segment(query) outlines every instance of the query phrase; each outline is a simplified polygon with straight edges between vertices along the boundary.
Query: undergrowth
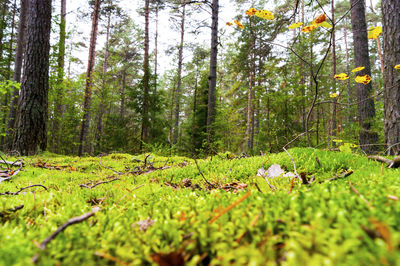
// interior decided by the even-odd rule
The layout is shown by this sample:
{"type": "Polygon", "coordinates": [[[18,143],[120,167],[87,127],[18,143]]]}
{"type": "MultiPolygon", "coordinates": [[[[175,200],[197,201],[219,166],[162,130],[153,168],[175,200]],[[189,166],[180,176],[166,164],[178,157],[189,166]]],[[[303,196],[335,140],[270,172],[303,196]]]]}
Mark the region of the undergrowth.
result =
{"type": "Polygon", "coordinates": [[[300,179],[280,178],[268,179],[275,190],[271,189],[263,177],[257,175],[257,171],[277,163],[286,171],[294,172],[294,166],[290,157],[285,153],[246,158],[239,158],[226,154],[195,161],[189,158],[148,155],[111,154],[103,157],[68,157],[45,153],[39,156],[24,158],[24,169],[9,180],[0,183],[0,237],[0,265],[29,265],[35,256],[38,265],[107,265],[111,264],[136,265],[174,263],[224,265],[228,264],[245,265],[400,265],[400,172],[396,169],[388,169],[364,156],[342,152],[331,152],[312,149],[295,148],[288,151],[294,160],[297,172],[311,182],[305,185],[300,179]],[[48,243],[42,251],[39,244],[71,218],[90,212],[95,205],[101,209],[85,221],[69,226],[48,243]],[[34,184],[41,185],[28,188],[15,195],[9,194],[34,184]],[[21,209],[13,210],[22,205],[21,209]]]}

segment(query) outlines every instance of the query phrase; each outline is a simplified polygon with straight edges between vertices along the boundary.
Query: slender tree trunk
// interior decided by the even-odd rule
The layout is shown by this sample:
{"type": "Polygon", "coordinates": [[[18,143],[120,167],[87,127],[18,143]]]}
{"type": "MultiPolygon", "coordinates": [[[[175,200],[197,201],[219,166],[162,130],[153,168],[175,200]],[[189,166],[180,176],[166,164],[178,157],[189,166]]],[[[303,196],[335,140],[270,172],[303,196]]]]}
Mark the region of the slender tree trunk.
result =
{"type": "Polygon", "coordinates": [[[149,118],[148,109],[150,80],[149,57],[149,0],[145,0],[145,29],[144,52],[144,60],[143,69],[144,73],[143,78],[143,96],[142,115],[141,138],[140,146],[140,150],[143,151],[143,144],[147,141],[149,129],[149,118]]]}
{"type": "Polygon", "coordinates": [[[383,61],[384,65],[384,83],[385,93],[384,97],[385,107],[385,137],[387,145],[391,154],[400,154],[400,80],[399,76],[400,70],[394,68],[394,66],[400,64],[400,2],[396,0],[382,0],[383,26],[383,41],[384,59],[383,61]]]}
{"type": "MultiPolygon", "coordinates": [[[[332,108],[331,127],[331,137],[336,137],[337,135],[337,122],[336,118],[337,112],[337,98],[333,98],[332,108]]],[[[333,28],[332,37],[332,75],[333,77],[336,73],[336,69],[337,65],[336,60],[336,39],[335,28],[333,28]]],[[[331,15],[332,23],[335,24],[335,1],[331,0],[331,15]]],[[[337,84],[335,79],[332,79],[333,86],[332,91],[332,93],[336,93],[337,89],[337,87],[336,89],[337,84]]],[[[335,146],[335,142],[330,142],[334,148],[335,146]]]]}
{"type": "MultiPolygon", "coordinates": [[[[351,6],[354,6],[351,10],[351,20],[353,35],[354,54],[356,67],[364,66],[366,68],[356,74],[360,75],[371,75],[368,46],[367,29],[365,14],[365,0],[351,0],[351,6]]],[[[366,85],[358,83],[357,86],[359,123],[361,127],[359,137],[361,148],[367,153],[372,153],[376,151],[375,146],[371,145],[377,143],[377,133],[373,131],[372,125],[375,120],[375,108],[373,99],[369,98],[372,91],[371,83],[366,85]]]]}
{"type": "Polygon", "coordinates": [[[93,70],[95,62],[95,55],[97,35],[98,23],[99,18],[100,14],[100,0],[95,0],[94,6],[94,10],[92,14],[92,25],[90,42],[88,62],[88,66],[86,75],[85,90],[83,109],[83,118],[81,126],[80,141],[79,145],[78,156],[82,156],[84,153],[89,151],[89,143],[88,139],[90,122],[90,113],[92,94],[93,74],[93,70]]]}
{"type": "Polygon", "coordinates": [[[211,41],[210,64],[209,80],[208,101],[207,124],[207,142],[209,149],[211,144],[214,140],[214,135],[215,133],[214,126],[216,114],[216,89],[217,67],[218,41],[218,24],[219,4],[219,0],[212,0],[212,13],[211,36],[211,41]]]}
{"type": "MultiPolygon", "coordinates": [[[[29,0],[21,0],[21,4],[19,21],[18,30],[17,44],[14,61],[14,66],[13,81],[19,83],[21,82],[21,74],[23,58],[24,51],[26,30],[27,14],[29,7],[29,0]]],[[[10,107],[8,116],[7,133],[7,138],[6,140],[8,148],[11,149],[12,147],[12,136],[14,128],[14,123],[16,115],[17,106],[19,91],[17,88],[14,88],[12,94],[10,107]]]]}
{"type": "MultiPolygon", "coordinates": [[[[352,121],[352,115],[350,103],[351,103],[352,96],[350,83],[350,79],[348,79],[346,83],[347,83],[347,92],[348,100],[347,98],[348,108],[348,118],[347,118],[349,126],[352,121]]],[[[349,53],[347,37],[347,29],[348,28],[344,27],[344,38],[345,46],[346,64],[346,72],[349,73],[350,71],[350,66],[349,53]]]]}
{"type": "Polygon", "coordinates": [[[120,91],[120,119],[122,122],[122,120],[125,116],[125,97],[126,79],[126,70],[124,69],[122,73],[122,85],[120,91]]]}
{"type": "Polygon", "coordinates": [[[6,28],[6,21],[5,21],[8,8],[7,3],[8,5],[8,1],[4,0],[5,1],[2,1],[0,13],[0,61],[2,61],[3,52],[4,44],[3,45],[4,32],[6,28]]]}
{"type": "MultiPolygon", "coordinates": [[[[15,18],[17,10],[16,0],[14,0],[12,17],[11,28],[11,34],[9,42],[8,51],[7,67],[7,71],[5,75],[5,80],[10,80],[11,76],[11,64],[13,57],[13,53],[15,24],[15,18]]],[[[4,96],[3,109],[3,117],[2,121],[3,125],[6,125],[7,121],[8,113],[8,109],[10,100],[11,92],[8,88],[4,96]]],[[[4,146],[6,138],[5,138],[4,134],[1,138],[1,146],[4,146]]],[[[1,133],[6,133],[7,129],[5,128],[1,131],[5,131],[1,133]]]]}
{"type": "Polygon", "coordinates": [[[250,54],[249,67],[250,68],[249,79],[248,99],[247,106],[247,114],[246,137],[246,151],[248,152],[252,152],[253,147],[254,125],[254,110],[253,106],[254,92],[254,75],[255,77],[254,51],[255,47],[254,34],[252,26],[252,19],[250,16],[250,45],[249,50],[250,54]]]}
{"type": "MultiPolygon", "coordinates": [[[[379,59],[380,61],[380,66],[381,72],[383,75],[384,71],[384,67],[382,51],[380,40],[381,39],[377,38],[375,39],[377,46],[379,59]]],[[[372,0],[370,0],[370,8],[372,12],[372,13],[376,15],[376,12],[375,12],[372,0]]],[[[374,23],[375,28],[377,25],[376,20],[374,23]]]]}
{"type": "Polygon", "coordinates": [[[99,108],[97,120],[97,127],[95,139],[96,139],[96,150],[100,152],[102,151],[102,145],[101,138],[103,135],[103,116],[105,112],[106,105],[105,100],[106,102],[106,87],[105,85],[106,81],[106,77],[108,65],[109,49],[109,41],[111,25],[111,13],[109,13],[107,19],[106,36],[105,49],[103,66],[102,73],[101,81],[100,98],[99,108]]]}
{"type": "Polygon", "coordinates": [[[154,95],[157,95],[158,77],[158,40],[159,16],[159,5],[157,2],[156,6],[155,21],[156,22],[155,29],[155,40],[154,61],[154,72],[155,78],[154,91],[154,95]]]}
{"type": "Polygon", "coordinates": [[[183,46],[184,42],[185,24],[185,16],[186,4],[186,0],[183,0],[182,12],[181,19],[181,35],[179,48],[177,76],[177,85],[175,95],[175,100],[174,121],[174,127],[173,142],[175,145],[178,141],[179,127],[180,101],[181,89],[182,80],[181,75],[182,71],[183,57],[183,46]]]}
{"type": "Polygon", "coordinates": [[[16,121],[16,129],[13,142],[13,147],[23,155],[31,155],[36,153],[39,149],[45,150],[47,142],[46,139],[46,131],[48,104],[49,74],[50,28],[51,30],[51,0],[31,0],[27,31],[26,58],[26,62],[24,68],[24,76],[21,88],[21,94],[19,100],[16,121]]]}
{"type": "Polygon", "coordinates": [[[60,36],[58,50],[59,48],[57,59],[58,67],[57,71],[56,92],[55,106],[53,122],[52,139],[52,148],[55,153],[59,152],[60,143],[61,139],[61,129],[60,127],[63,110],[63,106],[64,88],[63,84],[64,78],[65,54],[66,32],[66,0],[61,0],[61,19],[59,27],[60,27],[60,36]]]}

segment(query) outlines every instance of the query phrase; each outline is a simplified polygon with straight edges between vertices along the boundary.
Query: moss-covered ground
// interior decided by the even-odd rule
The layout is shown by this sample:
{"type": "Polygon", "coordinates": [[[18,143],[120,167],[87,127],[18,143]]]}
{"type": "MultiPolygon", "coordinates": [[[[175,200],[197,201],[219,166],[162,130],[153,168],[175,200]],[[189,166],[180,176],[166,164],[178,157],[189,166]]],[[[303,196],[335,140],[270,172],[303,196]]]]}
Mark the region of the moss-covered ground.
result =
{"type": "Polygon", "coordinates": [[[269,180],[275,190],[271,189],[263,177],[257,175],[257,170],[262,167],[266,168],[275,163],[280,164],[285,170],[294,172],[292,160],[286,153],[268,154],[261,157],[239,158],[226,154],[198,161],[187,158],[121,154],[113,154],[101,157],[68,157],[45,153],[39,156],[25,157],[23,169],[9,180],[0,182],[0,265],[30,265],[34,256],[38,265],[179,265],[185,264],[222,265],[400,265],[400,170],[384,168],[381,163],[368,160],[365,156],[348,153],[295,148],[288,151],[293,157],[298,173],[312,182],[307,185],[297,179],[292,183],[289,178],[277,178],[269,180]],[[101,208],[93,216],[67,227],[41,250],[40,244],[69,219],[91,212],[95,206],[101,208]],[[14,195],[18,190],[31,185],[42,185],[25,189],[14,195]],[[110,181],[90,187],[102,181],[110,181]]]}

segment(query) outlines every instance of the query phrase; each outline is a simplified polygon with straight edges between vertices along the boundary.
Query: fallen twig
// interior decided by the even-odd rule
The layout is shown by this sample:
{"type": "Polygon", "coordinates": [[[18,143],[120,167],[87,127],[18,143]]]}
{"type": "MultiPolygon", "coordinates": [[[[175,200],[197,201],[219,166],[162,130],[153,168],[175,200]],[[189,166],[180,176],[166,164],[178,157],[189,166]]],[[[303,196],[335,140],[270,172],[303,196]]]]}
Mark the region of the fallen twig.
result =
{"type": "Polygon", "coordinates": [[[203,179],[207,184],[213,188],[216,187],[208,181],[205,177],[200,168],[197,162],[196,158],[194,158],[194,160],[198,170],[200,173],[203,179]]]}
{"type": "MultiPolygon", "coordinates": [[[[252,220],[249,226],[252,227],[254,227],[258,221],[261,216],[263,212],[261,210],[256,217],[252,220]]],[[[247,231],[246,231],[242,233],[236,241],[239,244],[245,235],[246,235],[247,231]]]]}
{"type": "Polygon", "coordinates": [[[46,190],[48,190],[47,187],[44,186],[40,184],[34,184],[36,185],[31,185],[26,187],[20,188],[18,191],[14,192],[9,192],[9,191],[2,193],[0,193],[0,195],[17,195],[24,190],[32,187],[41,187],[45,189],[46,190]]]}
{"type": "Polygon", "coordinates": [[[373,206],[364,198],[352,184],[350,181],[348,181],[350,188],[355,194],[359,197],[367,204],[369,208],[373,208],[373,206]]]}
{"type": "Polygon", "coordinates": [[[114,172],[115,174],[119,175],[123,174],[122,173],[115,170],[111,167],[104,166],[101,162],[102,156],[98,156],[100,157],[99,164],[102,168],[108,169],[114,172]]]}
{"type": "Polygon", "coordinates": [[[285,148],[284,146],[283,149],[287,154],[288,154],[292,161],[294,169],[294,172],[297,178],[299,178],[300,181],[302,181],[301,177],[299,176],[297,172],[295,163],[293,158],[288,152],[285,148]]]}
{"type": "Polygon", "coordinates": [[[398,201],[400,199],[396,196],[392,195],[388,195],[387,197],[392,200],[398,201]]]}
{"type": "MultiPolygon", "coordinates": [[[[342,173],[337,176],[327,179],[325,182],[331,181],[333,181],[344,178],[349,176],[354,172],[352,171],[347,171],[349,172],[345,171],[347,172],[342,173]]],[[[323,182],[319,182],[322,183],[325,181],[321,181],[323,182]]]]}
{"type": "MultiPolygon", "coordinates": [[[[55,237],[69,226],[78,223],[82,222],[86,220],[92,216],[101,209],[98,207],[93,207],[91,211],[80,216],[69,219],[66,223],[62,225],[53,233],[47,238],[41,242],[40,247],[41,250],[45,250],[46,247],[49,242],[55,238],[55,237]]],[[[32,258],[32,262],[35,263],[38,261],[39,255],[37,254],[32,258]]]]}
{"type": "Polygon", "coordinates": [[[97,186],[101,184],[109,183],[117,180],[121,180],[121,179],[117,177],[117,178],[112,179],[107,181],[103,181],[96,183],[91,186],[88,185],[92,183],[82,184],[78,185],[81,187],[92,189],[97,186]]]}
{"type": "Polygon", "coordinates": [[[15,212],[23,208],[24,206],[25,205],[20,205],[18,206],[17,206],[13,208],[7,209],[6,211],[0,212],[0,218],[2,218],[6,215],[8,214],[6,213],[15,212]]]}

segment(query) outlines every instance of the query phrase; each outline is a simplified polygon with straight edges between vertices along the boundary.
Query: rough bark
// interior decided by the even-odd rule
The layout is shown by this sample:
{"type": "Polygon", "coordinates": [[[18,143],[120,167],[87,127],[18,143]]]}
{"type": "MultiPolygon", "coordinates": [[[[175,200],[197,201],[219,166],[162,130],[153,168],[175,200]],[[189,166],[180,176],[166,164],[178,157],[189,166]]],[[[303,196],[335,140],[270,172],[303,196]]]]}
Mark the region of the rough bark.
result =
{"type": "MultiPolygon", "coordinates": [[[[20,83],[21,81],[21,74],[25,43],[26,29],[27,18],[27,14],[29,7],[29,0],[21,0],[20,14],[18,28],[17,44],[15,54],[14,62],[14,66],[13,81],[20,83]]],[[[14,128],[14,123],[16,116],[17,107],[19,91],[16,87],[12,93],[10,107],[8,116],[7,131],[7,139],[6,137],[7,146],[10,150],[12,147],[12,136],[14,128]]]]}
{"type": "Polygon", "coordinates": [[[175,145],[178,141],[179,129],[179,125],[180,103],[181,88],[182,82],[182,76],[183,52],[184,37],[185,29],[185,16],[186,4],[186,0],[183,0],[181,19],[181,32],[179,50],[178,60],[177,79],[177,85],[175,95],[175,100],[174,121],[174,127],[173,142],[175,145]]]}
{"type": "Polygon", "coordinates": [[[143,148],[143,144],[147,141],[149,129],[149,118],[148,109],[150,80],[149,57],[149,0],[145,0],[145,29],[144,52],[144,57],[143,72],[144,70],[143,79],[143,93],[142,114],[141,137],[140,150],[144,149],[143,148]]]}
{"type": "Polygon", "coordinates": [[[217,67],[218,41],[218,24],[219,4],[219,0],[212,0],[212,13],[211,36],[211,42],[210,63],[209,82],[208,101],[207,124],[207,143],[209,147],[214,140],[214,125],[216,114],[216,89],[217,67]]]}
{"type": "Polygon", "coordinates": [[[53,121],[52,138],[51,142],[53,152],[59,152],[61,134],[60,129],[61,131],[60,125],[63,111],[63,107],[62,103],[64,94],[64,89],[63,85],[64,77],[65,55],[65,51],[66,47],[65,45],[66,39],[66,0],[61,0],[61,19],[59,27],[60,29],[60,37],[58,45],[57,66],[56,96],[55,103],[55,107],[53,121]]]}
{"type": "Polygon", "coordinates": [[[89,145],[88,140],[90,120],[90,113],[92,94],[93,74],[93,70],[95,62],[95,55],[97,35],[98,23],[99,18],[100,14],[100,0],[95,0],[94,10],[92,14],[92,25],[90,42],[88,63],[85,86],[85,91],[83,109],[83,118],[81,126],[80,141],[78,153],[81,157],[84,153],[89,151],[89,145]]]}
{"type": "Polygon", "coordinates": [[[400,76],[400,70],[394,69],[395,65],[400,64],[400,2],[397,0],[382,0],[383,26],[383,46],[384,56],[383,60],[384,64],[384,84],[385,92],[384,90],[385,116],[385,139],[390,153],[398,155],[400,152],[400,76]]]}
{"type": "Polygon", "coordinates": [[[13,141],[13,148],[19,151],[23,155],[31,155],[36,153],[39,149],[45,150],[47,142],[46,137],[47,112],[48,106],[49,72],[50,29],[51,27],[51,0],[31,0],[29,10],[30,15],[28,19],[27,26],[26,61],[24,67],[24,75],[21,88],[21,93],[18,103],[18,110],[16,120],[16,129],[13,141]]]}
{"type": "MultiPolygon", "coordinates": [[[[360,126],[359,140],[362,150],[367,153],[372,153],[376,151],[376,147],[374,145],[377,141],[377,133],[373,131],[373,123],[375,120],[375,109],[374,102],[370,95],[372,91],[372,87],[371,83],[365,85],[358,82],[357,87],[358,113],[358,118],[360,126]]],[[[353,35],[353,39],[355,64],[356,68],[364,65],[365,69],[356,73],[361,76],[366,75],[371,76],[370,64],[368,46],[367,28],[365,14],[365,0],[351,0],[351,20],[353,35]]]]}

